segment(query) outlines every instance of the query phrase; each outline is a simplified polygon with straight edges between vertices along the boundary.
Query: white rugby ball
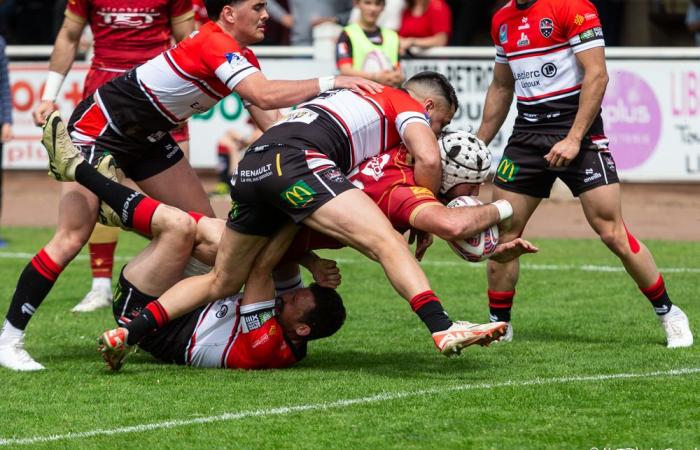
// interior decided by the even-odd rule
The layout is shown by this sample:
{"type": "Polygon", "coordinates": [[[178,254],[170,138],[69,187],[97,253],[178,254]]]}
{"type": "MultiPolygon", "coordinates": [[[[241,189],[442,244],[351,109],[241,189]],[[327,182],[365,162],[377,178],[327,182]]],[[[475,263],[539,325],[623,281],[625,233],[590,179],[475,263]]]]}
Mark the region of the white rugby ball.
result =
{"type": "Polygon", "coordinates": [[[366,72],[373,73],[393,70],[393,65],[387,56],[382,52],[378,50],[373,50],[367,54],[363,63],[363,71],[366,72]]]}
{"type": "MultiPolygon", "coordinates": [[[[479,262],[484,260],[493,254],[498,244],[499,236],[498,225],[493,225],[482,232],[468,239],[464,240],[448,241],[450,248],[461,258],[471,262],[479,262]]],[[[484,204],[474,197],[467,196],[460,196],[449,202],[447,208],[467,207],[484,204]]]]}

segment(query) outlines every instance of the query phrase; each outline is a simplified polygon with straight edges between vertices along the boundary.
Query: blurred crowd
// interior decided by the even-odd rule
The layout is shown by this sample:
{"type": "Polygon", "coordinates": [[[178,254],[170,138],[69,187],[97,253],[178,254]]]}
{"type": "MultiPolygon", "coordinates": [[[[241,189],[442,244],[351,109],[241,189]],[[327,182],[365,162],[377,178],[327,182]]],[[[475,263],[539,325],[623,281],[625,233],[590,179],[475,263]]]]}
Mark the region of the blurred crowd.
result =
{"type": "MultiPolygon", "coordinates": [[[[378,22],[378,26],[396,31],[401,39],[402,50],[415,44],[420,47],[490,45],[489,28],[491,14],[508,0],[385,0],[385,7],[378,22]]],[[[683,45],[699,39],[700,5],[698,0],[592,0],[599,10],[604,27],[608,45],[683,45]],[[636,26],[644,19],[654,31],[648,42],[629,42],[638,33],[636,26]]],[[[326,23],[335,23],[342,26],[358,21],[359,13],[352,0],[268,0],[268,10],[271,17],[263,45],[312,45],[313,27],[326,23]]],[[[66,0],[0,0],[0,32],[10,44],[51,45],[63,18],[66,0]]]]}

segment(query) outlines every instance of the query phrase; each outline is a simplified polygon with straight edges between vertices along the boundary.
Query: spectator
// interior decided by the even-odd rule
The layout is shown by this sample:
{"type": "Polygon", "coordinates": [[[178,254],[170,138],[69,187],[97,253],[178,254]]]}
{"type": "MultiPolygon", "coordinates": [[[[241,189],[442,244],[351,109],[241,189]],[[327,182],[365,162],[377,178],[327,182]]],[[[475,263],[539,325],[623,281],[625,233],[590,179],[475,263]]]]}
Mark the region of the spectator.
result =
{"type": "Polygon", "coordinates": [[[355,0],[354,4],[360,11],[359,21],[345,27],[338,40],[336,48],[336,58],[339,71],[343,75],[361,76],[385,85],[399,87],[403,81],[403,75],[399,66],[399,38],[397,32],[385,28],[381,28],[377,25],[378,19],[385,6],[385,0],[355,0]]]}
{"type": "Polygon", "coordinates": [[[406,8],[403,12],[401,26],[399,30],[400,39],[400,52],[402,56],[410,47],[428,48],[446,46],[452,31],[452,19],[451,10],[444,0],[406,0],[406,8]]]}
{"type": "Polygon", "coordinates": [[[292,45],[309,46],[313,44],[312,29],[318,24],[329,22],[343,25],[347,24],[352,8],[352,0],[327,0],[323,1],[311,0],[288,0],[290,12],[286,10],[275,0],[269,0],[267,4],[268,11],[272,19],[291,30],[290,41],[292,45]]]}
{"type": "MultiPolygon", "coordinates": [[[[0,35],[0,120],[2,124],[0,131],[0,214],[2,210],[2,175],[3,145],[12,138],[12,99],[9,84],[8,62],[5,52],[6,43],[4,38],[0,35]]],[[[0,235],[0,248],[4,247],[8,244],[0,235]]]]}
{"type": "MultiPolygon", "coordinates": [[[[405,6],[405,0],[386,0],[384,9],[377,20],[377,25],[382,28],[392,29],[390,30],[398,31],[400,27],[402,14],[405,6]]],[[[350,16],[349,23],[355,23],[359,21],[360,13],[359,8],[354,7],[350,16]]]]}
{"type": "Polygon", "coordinates": [[[686,23],[689,31],[694,34],[696,45],[700,46],[700,0],[690,0],[687,12],[686,19],[686,23]]]}

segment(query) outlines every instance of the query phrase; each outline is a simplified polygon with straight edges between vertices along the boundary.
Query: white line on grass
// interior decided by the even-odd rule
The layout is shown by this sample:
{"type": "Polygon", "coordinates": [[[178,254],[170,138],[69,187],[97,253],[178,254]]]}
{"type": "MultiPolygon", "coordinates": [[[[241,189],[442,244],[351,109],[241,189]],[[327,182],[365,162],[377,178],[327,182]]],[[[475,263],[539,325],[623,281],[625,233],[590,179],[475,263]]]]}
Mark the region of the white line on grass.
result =
{"type": "MultiPolygon", "coordinates": [[[[523,263],[520,267],[526,270],[543,271],[554,271],[577,270],[588,272],[623,272],[624,268],[620,266],[590,265],[548,264],[533,264],[523,263]]],[[[456,258],[454,260],[444,261],[425,261],[421,263],[424,266],[458,266],[481,269],[485,268],[485,263],[467,263],[456,258]]],[[[17,252],[0,252],[0,259],[19,259],[28,260],[34,257],[34,254],[17,252]]],[[[667,273],[700,273],[700,268],[688,267],[669,267],[658,269],[662,272],[667,273]]],[[[335,260],[340,264],[363,264],[367,263],[367,259],[340,258],[335,260]]],[[[114,260],[121,261],[129,261],[134,256],[116,256],[114,260]]],[[[87,260],[89,255],[77,255],[76,260],[87,260]]]]}
{"type": "Polygon", "coordinates": [[[153,423],[107,429],[97,429],[83,432],[79,432],[22,438],[12,438],[0,439],[0,446],[13,445],[25,445],[65,440],[77,440],[91,437],[143,432],[160,429],[167,429],[185,426],[258,417],[278,416],[303,412],[342,408],[357,405],[366,404],[461,391],[483,389],[491,389],[503,387],[517,387],[626,379],[681,376],[700,373],[700,368],[685,368],[644,373],[625,373],[570,377],[550,378],[539,378],[521,381],[509,381],[497,383],[469,384],[455,386],[447,388],[441,388],[378,394],[373,396],[319,403],[226,413],[214,416],[186,419],[178,419],[153,423]]]}

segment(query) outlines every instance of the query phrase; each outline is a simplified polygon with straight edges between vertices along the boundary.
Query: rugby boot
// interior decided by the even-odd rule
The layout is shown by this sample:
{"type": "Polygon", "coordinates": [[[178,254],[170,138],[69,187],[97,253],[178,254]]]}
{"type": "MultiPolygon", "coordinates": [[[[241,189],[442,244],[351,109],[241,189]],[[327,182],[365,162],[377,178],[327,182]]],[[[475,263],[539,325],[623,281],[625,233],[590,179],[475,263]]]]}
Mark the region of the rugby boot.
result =
{"type": "Polygon", "coordinates": [[[80,152],[73,144],[58,111],[55,111],[49,115],[43,129],[42,139],[41,141],[47,151],[49,159],[49,175],[60,181],[75,181],[75,169],[84,159],[80,152]]]}
{"type": "Polygon", "coordinates": [[[72,308],[70,312],[76,312],[80,313],[85,312],[91,312],[99,309],[108,307],[112,305],[112,301],[113,299],[111,290],[108,288],[101,288],[97,287],[90,290],[81,301],[72,308]]]}
{"type": "MultiPolygon", "coordinates": [[[[98,213],[98,221],[103,225],[112,227],[125,228],[119,216],[108,204],[101,200],[98,213]]],[[[112,155],[107,154],[101,157],[95,169],[102,175],[112,181],[117,182],[119,181],[117,175],[116,168],[116,164],[112,155]]]]}
{"type": "Polygon", "coordinates": [[[693,336],[690,329],[688,317],[686,315],[680,308],[675,305],[672,305],[668,313],[658,317],[666,334],[667,340],[667,348],[676,348],[689,347],[693,345],[693,336]]]}
{"type": "Polygon", "coordinates": [[[24,348],[24,336],[4,338],[0,341],[0,366],[17,371],[36,371],[45,369],[45,367],[34,360],[24,348]]]}
{"type": "Polygon", "coordinates": [[[475,344],[486,346],[503,335],[506,331],[508,324],[505,322],[494,322],[486,324],[477,324],[464,321],[456,321],[451,327],[446,330],[438,332],[432,334],[435,345],[442,354],[449,357],[460,354],[462,349],[475,344]]]}
{"type": "Polygon", "coordinates": [[[106,331],[98,338],[98,351],[100,351],[105,362],[110,369],[117,372],[123,365],[125,359],[134,349],[126,344],[128,332],[125,328],[118,328],[106,331]]]}

